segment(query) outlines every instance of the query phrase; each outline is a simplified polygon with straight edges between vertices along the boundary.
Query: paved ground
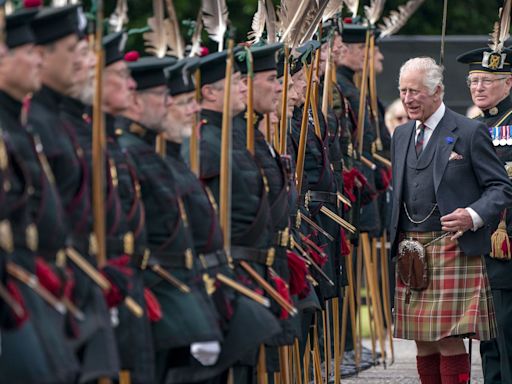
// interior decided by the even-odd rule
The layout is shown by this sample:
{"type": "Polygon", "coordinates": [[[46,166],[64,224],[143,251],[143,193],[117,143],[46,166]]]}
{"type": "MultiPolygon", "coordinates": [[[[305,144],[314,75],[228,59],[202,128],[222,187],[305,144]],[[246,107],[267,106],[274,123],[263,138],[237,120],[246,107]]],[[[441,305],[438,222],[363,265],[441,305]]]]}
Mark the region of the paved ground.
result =
{"type": "MultiPolygon", "coordinates": [[[[381,366],[374,367],[359,374],[359,376],[340,380],[343,384],[348,383],[359,384],[363,383],[368,384],[400,383],[407,384],[416,384],[420,382],[416,372],[416,361],[415,363],[416,350],[414,342],[396,339],[394,343],[395,353],[395,363],[385,369],[381,366]]],[[[478,342],[473,340],[472,374],[471,383],[483,384],[478,342]]]]}

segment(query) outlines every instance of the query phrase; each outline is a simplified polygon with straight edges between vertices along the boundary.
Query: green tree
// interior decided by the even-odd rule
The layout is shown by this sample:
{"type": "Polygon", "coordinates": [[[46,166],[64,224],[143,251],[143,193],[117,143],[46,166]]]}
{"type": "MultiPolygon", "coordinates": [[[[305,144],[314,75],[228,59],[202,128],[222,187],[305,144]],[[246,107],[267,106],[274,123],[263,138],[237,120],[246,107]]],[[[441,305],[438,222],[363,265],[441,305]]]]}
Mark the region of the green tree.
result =
{"type": "MultiPolygon", "coordinates": [[[[503,0],[448,0],[448,11],[447,34],[472,35],[489,33],[498,17],[498,9],[503,0]]],[[[440,35],[441,29],[443,6],[443,0],[426,0],[399,33],[406,35],[440,35]]],[[[229,11],[229,20],[236,30],[236,41],[242,41],[246,39],[247,33],[251,27],[252,18],[257,8],[257,0],[226,0],[229,11]]],[[[148,0],[128,0],[129,8],[129,28],[144,28],[147,24],[147,18],[152,15],[152,2],[148,0]]],[[[195,20],[201,5],[201,0],[173,0],[179,20],[195,20]]],[[[384,17],[391,11],[406,3],[406,0],[387,0],[383,14],[384,17]]],[[[142,35],[131,35],[129,42],[129,48],[143,50],[142,35]]],[[[110,0],[106,5],[105,15],[109,15],[115,6],[115,0],[110,0]]],[[[371,0],[365,0],[360,2],[359,14],[363,14],[363,6],[369,4],[371,0]]],[[[281,1],[274,0],[276,9],[281,1]]],[[[182,32],[186,34],[186,28],[182,26],[182,32]]],[[[203,40],[207,42],[206,33],[203,40]]],[[[348,13],[345,9],[344,14],[348,13]]]]}

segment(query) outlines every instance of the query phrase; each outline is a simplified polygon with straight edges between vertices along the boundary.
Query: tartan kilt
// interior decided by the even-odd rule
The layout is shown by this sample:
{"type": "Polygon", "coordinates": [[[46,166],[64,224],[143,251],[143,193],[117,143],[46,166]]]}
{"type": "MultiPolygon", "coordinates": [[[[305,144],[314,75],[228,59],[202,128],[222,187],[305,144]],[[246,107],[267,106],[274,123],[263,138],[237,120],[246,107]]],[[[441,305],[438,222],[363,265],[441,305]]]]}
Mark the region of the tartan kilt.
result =
{"type": "MultiPolygon", "coordinates": [[[[394,319],[394,336],[398,338],[422,341],[436,341],[448,337],[458,336],[462,337],[467,336],[481,340],[488,340],[496,337],[497,333],[493,301],[484,261],[482,256],[469,257],[465,256],[459,247],[457,241],[452,241],[448,236],[426,248],[426,253],[428,269],[428,287],[422,291],[411,290],[410,303],[406,304],[406,288],[396,272],[396,281],[394,319]]],[[[404,236],[417,240],[424,245],[438,236],[443,232],[407,232],[404,236]]]]}

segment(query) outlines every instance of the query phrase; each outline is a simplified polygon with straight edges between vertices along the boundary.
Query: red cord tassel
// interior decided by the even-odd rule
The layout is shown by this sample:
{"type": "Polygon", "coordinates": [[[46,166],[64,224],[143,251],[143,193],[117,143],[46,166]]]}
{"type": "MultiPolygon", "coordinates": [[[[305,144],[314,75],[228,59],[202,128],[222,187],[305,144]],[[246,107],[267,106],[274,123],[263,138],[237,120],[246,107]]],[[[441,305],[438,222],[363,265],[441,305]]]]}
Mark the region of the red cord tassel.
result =
{"type": "Polygon", "coordinates": [[[162,312],[160,304],[158,300],[149,288],[144,288],[144,295],[148,317],[151,322],[159,322],[162,318],[162,312]]]}
{"type": "Polygon", "coordinates": [[[61,297],[62,283],[57,275],[51,268],[49,264],[41,257],[37,256],[35,259],[35,273],[38,279],[40,284],[54,295],[55,297],[61,297]]]}
{"type": "Polygon", "coordinates": [[[306,263],[295,253],[289,250],[287,250],[288,265],[290,273],[289,287],[291,295],[299,295],[300,298],[308,294],[309,287],[306,278],[308,271],[306,263]]]}

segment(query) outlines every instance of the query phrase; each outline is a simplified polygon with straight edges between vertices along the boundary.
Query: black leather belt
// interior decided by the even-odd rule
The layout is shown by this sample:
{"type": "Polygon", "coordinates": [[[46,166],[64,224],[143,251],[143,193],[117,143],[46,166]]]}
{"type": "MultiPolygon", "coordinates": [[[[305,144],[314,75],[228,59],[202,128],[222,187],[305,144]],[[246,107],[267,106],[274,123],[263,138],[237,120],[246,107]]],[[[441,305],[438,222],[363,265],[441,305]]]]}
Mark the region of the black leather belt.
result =
{"type": "Polygon", "coordinates": [[[173,251],[151,251],[148,262],[149,265],[158,265],[165,268],[179,268],[192,269],[194,264],[194,256],[192,250],[189,248],[184,251],[175,252],[173,251]]]}
{"type": "Polygon", "coordinates": [[[128,232],[123,235],[115,236],[107,236],[106,241],[106,247],[108,252],[113,253],[123,253],[129,255],[133,255],[135,252],[135,240],[132,232],[128,232]]]}
{"type": "Polygon", "coordinates": [[[306,195],[306,201],[324,202],[329,203],[336,205],[337,203],[337,194],[335,193],[320,191],[311,191],[310,189],[306,195]]]}
{"type": "Polygon", "coordinates": [[[231,256],[233,260],[243,260],[247,261],[254,262],[268,266],[272,266],[274,262],[275,256],[275,248],[263,249],[258,249],[239,246],[231,246],[231,256]]]}
{"type": "Polygon", "coordinates": [[[79,252],[83,253],[87,253],[94,256],[97,252],[97,243],[96,238],[93,233],[88,235],[72,235],[72,244],[79,252]]]}
{"type": "Polygon", "coordinates": [[[228,263],[228,259],[223,249],[213,252],[199,255],[199,259],[203,268],[205,269],[219,267],[217,266],[225,265],[228,263]]]}

